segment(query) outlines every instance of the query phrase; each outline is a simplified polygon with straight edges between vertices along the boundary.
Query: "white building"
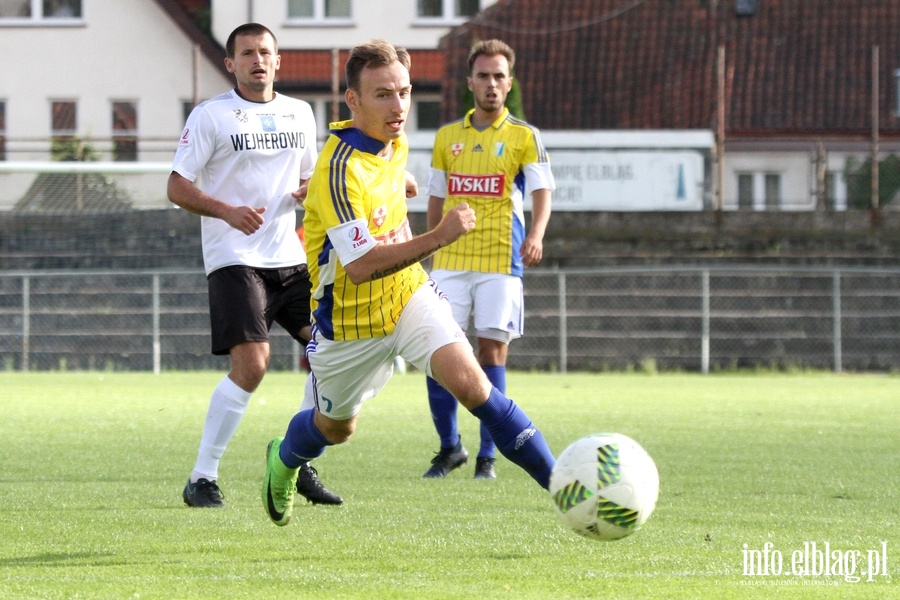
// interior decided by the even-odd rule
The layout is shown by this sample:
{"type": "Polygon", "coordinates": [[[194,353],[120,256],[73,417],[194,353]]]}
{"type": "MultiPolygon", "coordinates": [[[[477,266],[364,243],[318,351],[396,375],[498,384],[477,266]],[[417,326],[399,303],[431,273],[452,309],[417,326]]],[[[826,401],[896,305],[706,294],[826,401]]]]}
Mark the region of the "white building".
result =
{"type": "MultiPolygon", "coordinates": [[[[205,6],[206,0],[4,0],[0,5],[0,44],[11,51],[0,80],[0,209],[12,207],[29,178],[3,174],[4,164],[51,159],[51,139],[81,141],[99,160],[164,164],[170,161],[186,116],[194,103],[234,86],[223,65],[225,39],[235,26],[250,21],[262,22],[276,33],[283,64],[276,88],[312,103],[323,139],[330,119],[347,116],[340,92],[331,86],[335,73],[340,80],[348,48],[378,36],[409,48],[413,56],[414,102],[407,127],[413,147],[410,166],[420,179],[426,175],[433,132],[441,122],[440,107],[447,86],[457,84],[446,53],[438,48],[440,39],[477,12],[492,8],[498,0],[209,0],[211,41],[189,16],[188,9],[205,6]]],[[[572,210],[700,210],[710,207],[716,170],[711,162],[713,136],[711,130],[631,131],[552,131],[543,126],[547,145],[562,182],[557,207],[572,210]],[[638,182],[606,177],[590,182],[576,179],[587,173],[600,173],[614,162],[621,173],[651,173],[638,182]],[[635,194],[655,194],[662,180],[669,181],[660,196],[634,203],[635,194]],[[667,174],[659,177],[654,169],[662,165],[667,174]],[[590,167],[605,161],[606,167],[590,167]]],[[[728,139],[726,143],[722,183],[723,208],[727,210],[813,210],[821,171],[835,209],[846,208],[847,186],[841,173],[849,157],[867,157],[865,140],[838,149],[833,143],[824,156],[825,169],[810,142],[758,143],[728,139]]],[[[167,206],[164,196],[142,199],[140,206],[167,206]]],[[[885,142],[883,151],[896,148],[885,142]]]]}

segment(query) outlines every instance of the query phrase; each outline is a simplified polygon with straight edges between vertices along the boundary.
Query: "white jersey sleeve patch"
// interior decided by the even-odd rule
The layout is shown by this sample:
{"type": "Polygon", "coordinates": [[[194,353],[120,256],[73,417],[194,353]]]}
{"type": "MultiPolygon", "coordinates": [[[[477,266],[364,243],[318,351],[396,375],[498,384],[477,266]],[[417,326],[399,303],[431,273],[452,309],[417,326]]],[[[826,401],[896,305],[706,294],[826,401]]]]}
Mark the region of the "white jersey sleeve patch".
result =
{"type": "Polygon", "coordinates": [[[447,176],[445,171],[430,167],[426,190],[426,195],[445,198],[447,194],[447,176]]]}
{"type": "Polygon", "coordinates": [[[327,233],[337,254],[340,261],[345,266],[364,255],[376,245],[376,241],[369,231],[365,220],[357,219],[330,228],[327,233]]]}
{"type": "Polygon", "coordinates": [[[524,166],[525,182],[525,195],[529,197],[533,191],[540,189],[549,189],[552,193],[556,188],[555,181],[549,163],[545,162],[543,163],[534,163],[524,166]]]}

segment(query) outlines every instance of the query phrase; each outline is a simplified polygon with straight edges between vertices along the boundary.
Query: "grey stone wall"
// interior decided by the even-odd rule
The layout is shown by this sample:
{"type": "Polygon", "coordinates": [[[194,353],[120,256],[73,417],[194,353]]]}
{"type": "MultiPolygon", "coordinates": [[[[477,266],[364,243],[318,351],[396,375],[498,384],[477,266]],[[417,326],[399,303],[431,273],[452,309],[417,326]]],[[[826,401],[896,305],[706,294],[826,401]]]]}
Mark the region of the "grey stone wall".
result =
{"type": "MultiPolygon", "coordinates": [[[[900,265],[900,212],[849,211],[845,212],[768,212],[678,213],[558,212],[553,214],[545,241],[545,267],[577,267],[655,264],[745,263],[776,264],[900,265]]],[[[164,210],[99,213],[42,214],[0,213],[0,270],[44,269],[202,267],[198,217],[177,209],[164,210]]],[[[413,232],[425,231],[425,214],[411,213],[413,232]]]]}

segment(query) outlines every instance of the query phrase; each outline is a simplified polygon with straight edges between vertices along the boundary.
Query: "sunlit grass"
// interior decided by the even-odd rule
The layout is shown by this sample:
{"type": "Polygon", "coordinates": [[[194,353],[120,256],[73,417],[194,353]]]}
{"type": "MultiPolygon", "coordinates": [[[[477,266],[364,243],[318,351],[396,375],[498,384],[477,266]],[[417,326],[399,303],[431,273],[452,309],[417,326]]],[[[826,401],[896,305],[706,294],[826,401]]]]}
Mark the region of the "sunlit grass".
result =
{"type": "MultiPolygon", "coordinates": [[[[302,377],[282,372],[267,375],[223,461],[219,478],[229,506],[223,510],[187,509],[179,496],[194,460],[209,393],[222,374],[203,372],[158,375],[95,373],[0,374],[0,598],[577,598],[822,597],[885,597],[892,591],[900,553],[900,476],[900,379],[891,376],[814,374],[670,375],[509,374],[509,391],[542,430],[555,454],[582,435],[615,430],[636,438],[656,460],[662,483],[657,511],[639,533],[615,543],[598,543],[571,535],[554,516],[546,493],[504,458],[498,459],[496,482],[472,480],[472,463],[441,481],[420,478],[438,446],[426,403],[424,379],[418,374],[396,375],[382,394],[365,405],[355,438],[315,461],[323,480],[346,499],[342,508],[297,504],[293,523],[281,529],[269,522],[258,499],[267,440],[282,433],[301,400],[302,377]],[[745,556],[768,543],[783,556],[783,568],[790,570],[792,553],[827,542],[834,551],[862,553],[857,571],[865,570],[868,553],[886,548],[889,573],[851,584],[842,575],[746,574],[745,556]]],[[[477,420],[461,412],[461,433],[471,452],[477,448],[477,420]]]]}

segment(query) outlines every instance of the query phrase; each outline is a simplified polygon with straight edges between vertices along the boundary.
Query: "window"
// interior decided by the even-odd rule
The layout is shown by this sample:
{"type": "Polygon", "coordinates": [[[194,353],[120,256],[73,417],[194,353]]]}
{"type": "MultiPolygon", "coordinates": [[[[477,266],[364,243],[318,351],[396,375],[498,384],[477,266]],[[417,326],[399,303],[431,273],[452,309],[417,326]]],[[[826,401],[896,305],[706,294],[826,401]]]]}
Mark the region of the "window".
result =
{"type": "Polygon", "coordinates": [[[114,101],[112,105],[113,161],[137,161],[137,108],[135,102],[125,101],[114,101]]]}
{"type": "Polygon", "coordinates": [[[417,0],[417,17],[421,19],[431,20],[452,21],[461,21],[476,15],[480,9],[480,0],[417,0]]]}
{"type": "Polygon", "coordinates": [[[52,20],[56,21],[77,20],[82,19],[82,0],[0,0],[0,19],[19,20],[52,20]]]}
{"type": "Polygon", "coordinates": [[[894,71],[895,83],[896,100],[895,111],[895,116],[900,117],[900,69],[897,69],[894,71]]]}
{"type": "Polygon", "coordinates": [[[824,201],[826,208],[832,209],[836,209],[836,198],[837,184],[836,179],[837,173],[830,171],[825,173],[824,184],[824,192],[825,194],[824,201]]]}
{"type": "Polygon", "coordinates": [[[351,0],[288,0],[288,18],[291,19],[309,21],[323,21],[346,20],[350,19],[351,15],[351,0]]]}
{"type": "Polygon", "coordinates": [[[182,123],[186,122],[190,114],[195,106],[193,100],[185,100],[181,102],[182,123]]]}
{"type": "Polygon", "coordinates": [[[764,176],[765,206],[767,209],[776,208],[780,208],[781,204],[781,175],[779,174],[766,173],[764,176]]]}
{"type": "Polygon", "coordinates": [[[847,185],[842,171],[827,171],[825,175],[825,207],[832,210],[843,211],[847,209],[847,185]]]}
{"type": "Polygon", "coordinates": [[[743,173],[738,175],[738,209],[745,210],[751,210],[754,204],[753,199],[753,175],[751,174],[743,173]]]}
{"type": "Polygon", "coordinates": [[[0,100],[0,161],[7,161],[6,152],[6,135],[5,112],[6,101],[0,100]]]}
{"type": "Polygon", "coordinates": [[[76,115],[77,107],[76,102],[72,101],[53,101],[51,104],[51,135],[55,138],[70,138],[74,137],[77,127],[76,115]]]}
{"type": "Polygon", "coordinates": [[[413,102],[414,126],[415,130],[436,130],[441,126],[440,104],[440,100],[424,99],[426,100],[418,100],[413,102]]]}
{"type": "Polygon", "coordinates": [[[54,160],[77,160],[80,155],[75,137],[76,131],[76,101],[52,101],[51,106],[51,134],[52,156],[54,160]]]}
{"type": "MultiPolygon", "coordinates": [[[[334,122],[334,103],[330,100],[326,100],[324,103],[324,118],[323,122],[326,124],[334,122]]],[[[338,104],[338,116],[337,120],[340,121],[347,120],[352,118],[352,113],[346,103],[342,99],[338,104]]]]}
{"type": "Polygon", "coordinates": [[[777,173],[757,172],[753,173],[737,173],[737,192],[738,210],[754,210],[777,209],[782,207],[781,174],[777,173]]]}

